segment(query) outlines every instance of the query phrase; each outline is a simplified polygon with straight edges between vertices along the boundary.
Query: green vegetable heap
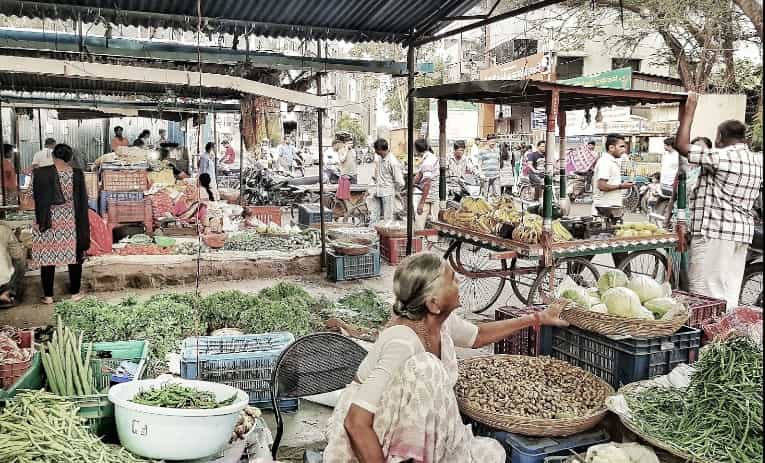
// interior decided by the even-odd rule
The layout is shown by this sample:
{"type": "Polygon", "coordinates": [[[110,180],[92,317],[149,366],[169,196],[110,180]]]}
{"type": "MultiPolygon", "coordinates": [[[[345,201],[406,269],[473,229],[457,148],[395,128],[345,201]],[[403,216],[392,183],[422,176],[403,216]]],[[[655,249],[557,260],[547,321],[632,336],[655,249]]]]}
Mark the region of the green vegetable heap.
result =
{"type": "Polygon", "coordinates": [[[12,463],[38,462],[45,463],[57,463],[61,462],[84,463],[98,462],[107,463],[137,463],[146,461],[134,456],[123,448],[105,444],[88,430],[84,423],[84,418],[77,415],[78,406],[62,397],[42,391],[24,391],[15,396],[0,413],[0,461],[12,463]]]}
{"type": "Polygon", "coordinates": [[[700,359],[694,366],[695,372],[687,389],[654,387],[642,389],[626,397],[634,421],[646,435],[672,446],[701,462],[718,463],[754,463],[763,461],[763,406],[762,395],[763,351],[747,338],[741,337],[722,343],[714,343],[704,350],[700,359]]]}
{"type": "Polygon", "coordinates": [[[200,390],[178,384],[167,383],[159,387],[152,388],[141,391],[133,397],[132,402],[143,405],[168,408],[185,409],[210,409],[222,407],[233,404],[237,397],[236,393],[227,399],[221,401],[217,401],[215,396],[212,392],[200,390]]]}

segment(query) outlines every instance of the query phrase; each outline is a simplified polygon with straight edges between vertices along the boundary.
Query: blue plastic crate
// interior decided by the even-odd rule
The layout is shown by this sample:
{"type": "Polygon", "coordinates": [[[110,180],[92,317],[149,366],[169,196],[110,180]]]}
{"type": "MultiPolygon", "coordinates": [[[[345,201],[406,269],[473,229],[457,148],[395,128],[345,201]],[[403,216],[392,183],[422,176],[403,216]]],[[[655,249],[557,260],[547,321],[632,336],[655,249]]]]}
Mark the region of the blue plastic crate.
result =
{"type": "MultiPolygon", "coordinates": [[[[321,223],[321,218],[320,207],[318,203],[312,203],[310,204],[303,204],[299,205],[299,209],[298,224],[305,226],[309,226],[321,223]]],[[[324,217],[325,222],[328,223],[333,221],[333,213],[331,209],[325,208],[324,217]]]]}
{"type": "Polygon", "coordinates": [[[327,278],[333,281],[345,281],[380,276],[381,259],[379,250],[375,248],[366,254],[358,256],[337,255],[331,251],[327,251],[327,278]]]}
{"type": "MultiPolygon", "coordinates": [[[[272,372],[278,357],[287,346],[294,341],[294,336],[286,331],[261,334],[249,335],[192,337],[184,340],[181,353],[181,376],[185,379],[196,379],[229,385],[240,389],[248,393],[251,405],[264,409],[272,409],[270,389],[272,372]]],[[[280,410],[291,411],[298,408],[299,399],[283,399],[279,401],[280,410]]]]}
{"type": "Polygon", "coordinates": [[[506,463],[544,463],[546,458],[558,456],[571,456],[573,451],[580,453],[585,453],[587,448],[594,445],[610,442],[610,435],[601,427],[571,436],[565,437],[531,437],[507,432],[494,429],[476,422],[471,422],[474,435],[493,438],[499,441],[505,449],[507,454],[506,463]]]}
{"type": "Polygon", "coordinates": [[[542,354],[565,361],[572,365],[583,369],[599,377],[616,389],[630,383],[669,373],[674,367],[682,363],[692,364],[697,358],[701,340],[701,331],[685,326],[673,335],[643,338],[616,339],[570,326],[563,328],[552,328],[546,327],[542,329],[542,354]]]}
{"type": "Polygon", "coordinates": [[[102,191],[100,195],[99,208],[99,212],[103,215],[108,209],[108,201],[143,201],[144,197],[143,192],[116,192],[102,191]]]}

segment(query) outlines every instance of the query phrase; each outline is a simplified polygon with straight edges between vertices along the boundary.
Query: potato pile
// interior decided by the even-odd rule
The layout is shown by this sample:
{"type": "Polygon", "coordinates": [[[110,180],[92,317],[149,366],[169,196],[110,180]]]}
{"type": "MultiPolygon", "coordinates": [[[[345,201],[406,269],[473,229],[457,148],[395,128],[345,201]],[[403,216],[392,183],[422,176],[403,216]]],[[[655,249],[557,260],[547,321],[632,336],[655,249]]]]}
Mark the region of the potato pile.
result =
{"type": "Polygon", "coordinates": [[[499,356],[478,361],[469,361],[460,365],[459,379],[455,391],[459,400],[466,400],[473,406],[499,414],[544,419],[569,419],[589,416],[603,409],[605,400],[608,394],[607,388],[594,377],[565,362],[547,357],[499,356]]]}

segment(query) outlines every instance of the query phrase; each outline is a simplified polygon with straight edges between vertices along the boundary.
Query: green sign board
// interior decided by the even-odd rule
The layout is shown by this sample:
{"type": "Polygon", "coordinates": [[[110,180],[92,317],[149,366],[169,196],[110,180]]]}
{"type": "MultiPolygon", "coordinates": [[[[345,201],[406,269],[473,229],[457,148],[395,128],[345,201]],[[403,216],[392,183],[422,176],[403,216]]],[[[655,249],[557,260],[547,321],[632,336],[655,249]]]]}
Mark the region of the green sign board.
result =
{"type": "Polygon", "coordinates": [[[632,68],[625,67],[588,76],[584,76],[571,79],[561,80],[558,83],[588,87],[592,87],[616,89],[630,90],[632,81],[632,68]]]}

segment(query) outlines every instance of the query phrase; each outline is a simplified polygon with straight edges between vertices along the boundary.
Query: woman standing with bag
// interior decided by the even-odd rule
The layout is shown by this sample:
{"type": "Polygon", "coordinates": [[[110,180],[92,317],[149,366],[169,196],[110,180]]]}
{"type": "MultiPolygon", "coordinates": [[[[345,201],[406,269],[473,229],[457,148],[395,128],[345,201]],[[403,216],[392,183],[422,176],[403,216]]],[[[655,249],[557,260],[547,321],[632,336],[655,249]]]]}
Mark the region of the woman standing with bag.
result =
{"type": "Polygon", "coordinates": [[[82,265],[85,253],[90,246],[87,193],[83,171],[68,164],[73,156],[73,149],[64,143],[54,146],[53,153],[54,165],[34,169],[33,195],[35,202],[36,225],[33,232],[32,257],[34,264],[40,267],[43,290],[42,304],[53,304],[53,291],[56,266],[68,265],[70,285],[70,293],[74,301],[82,299],[81,288],[82,265]]]}

